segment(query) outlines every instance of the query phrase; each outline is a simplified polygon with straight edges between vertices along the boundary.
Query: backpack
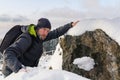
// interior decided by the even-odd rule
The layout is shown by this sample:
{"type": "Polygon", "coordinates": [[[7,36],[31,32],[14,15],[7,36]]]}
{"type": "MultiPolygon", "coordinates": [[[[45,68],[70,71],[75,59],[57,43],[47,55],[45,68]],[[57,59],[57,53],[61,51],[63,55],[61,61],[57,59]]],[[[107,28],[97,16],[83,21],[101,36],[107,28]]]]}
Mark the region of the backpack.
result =
{"type": "Polygon", "coordinates": [[[24,27],[20,25],[17,25],[13,27],[5,34],[4,40],[3,38],[1,45],[0,46],[0,52],[3,53],[3,51],[13,43],[18,37],[19,36],[24,32],[21,31],[21,27],[24,27]]]}

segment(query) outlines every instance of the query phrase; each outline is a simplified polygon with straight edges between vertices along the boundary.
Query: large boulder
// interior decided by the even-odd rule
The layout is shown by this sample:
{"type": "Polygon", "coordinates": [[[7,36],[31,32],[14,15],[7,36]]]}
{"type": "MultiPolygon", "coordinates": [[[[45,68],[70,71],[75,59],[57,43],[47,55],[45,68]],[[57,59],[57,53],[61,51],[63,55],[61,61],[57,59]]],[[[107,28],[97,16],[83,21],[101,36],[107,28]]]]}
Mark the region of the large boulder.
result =
{"type": "Polygon", "coordinates": [[[65,70],[73,72],[78,74],[84,76],[93,80],[120,80],[120,47],[118,43],[107,35],[104,31],[100,29],[96,29],[95,31],[87,31],[81,35],[79,36],[73,36],[67,35],[63,38],[61,38],[60,43],[61,46],[63,50],[63,64],[62,68],[65,70]],[[74,59],[83,57],[84,56],[88,56],[93,58],[95,62],[95,65],[93,69],[89,71],[87,71],[77,68],[79,67],[73,64],[74,59]]]}

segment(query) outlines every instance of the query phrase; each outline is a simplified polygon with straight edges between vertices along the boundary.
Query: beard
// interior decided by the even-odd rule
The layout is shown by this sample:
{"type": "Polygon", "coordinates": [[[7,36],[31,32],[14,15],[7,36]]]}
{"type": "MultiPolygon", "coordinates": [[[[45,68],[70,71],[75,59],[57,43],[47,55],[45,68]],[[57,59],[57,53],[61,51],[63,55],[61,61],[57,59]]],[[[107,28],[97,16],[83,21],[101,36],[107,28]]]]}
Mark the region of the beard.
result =
{"type": "Polygon", "coordinates": [[[48,35],[42,34],[37,33],[38,36],[40,40],[45,40],[47,36],[48,35]]]}
{"type": "Polygon", "coordinates": [[[42,40],[46,39],[46,36],[41,36],[42,40]]]}
{"type": "Polygon", "coordinates": [[[39,38],[42,40],[45,40],[46,38],[46,36],[44,35],[40,36],[39,34],[39,38]]]}

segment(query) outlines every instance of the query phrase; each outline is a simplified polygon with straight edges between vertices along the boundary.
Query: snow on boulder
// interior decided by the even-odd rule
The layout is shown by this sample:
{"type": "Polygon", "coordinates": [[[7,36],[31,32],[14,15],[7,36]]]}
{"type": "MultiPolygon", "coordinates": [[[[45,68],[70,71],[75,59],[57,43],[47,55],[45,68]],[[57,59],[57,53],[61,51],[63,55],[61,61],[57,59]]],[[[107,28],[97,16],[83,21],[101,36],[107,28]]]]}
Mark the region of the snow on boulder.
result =
{"type": "Polygon", "coordinates": [[[83,70],[89,71],[94,68],[95,62],[93,61],[95,60],[89,57],[83,57],[81,58],[76,58],[73,63],[73,64],[78,65],[78,67],[81,69],[85,69],[83,70]]]}
{"type": "Polygon", "coordinates": [[[38,68],[34,67],[36,68],[27,68],[28,72],[19,72],[15,74],[16,73],[13,73],[9,76],[2,80],[91,80],[89,79],[88,79],[73,73],[61,70],[47,70],[38,68]]]}
{"type": "Polygon", "coordinates": [[[59,43],[58,43],[56,47],[56,49],[48,64],[49,64],[49,66],[53,69],[58,69],[62,70],[62,56],[63,52],[61,47],[59,43]]]}
{"type": "Polygon", "coordinates": [[[62,53],[63,55],[62,49],[59,43],[58,43],[56,47],[56,49],[53,55],[52,56],[50,55],[42,56],[40,59],[39,63],[39,67],[43,69],[57,69],[62,70],[62,53]]]}

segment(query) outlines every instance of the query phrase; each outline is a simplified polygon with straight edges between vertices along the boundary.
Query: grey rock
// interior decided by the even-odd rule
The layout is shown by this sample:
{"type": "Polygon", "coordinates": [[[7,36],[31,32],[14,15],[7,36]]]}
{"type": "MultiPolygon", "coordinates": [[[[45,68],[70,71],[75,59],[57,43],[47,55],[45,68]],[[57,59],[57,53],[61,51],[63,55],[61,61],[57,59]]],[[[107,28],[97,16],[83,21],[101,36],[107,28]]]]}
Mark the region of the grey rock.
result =
{"type": "Polygon", "coordinates": [[[100,29],[96,29],[95,31],[87,31],[81,35],[79,36],[74,36],[66,35],[64,39],[63,37],[60,41],[60,44],[63,50],[63,66],[62,66],[64,70],[70,71],[78,74],[91,79],[94,80],[120,80],[120,47],[118,43],[107,35],[104,31],[100,29]],[[74,59],[83,57],[84,56],[88,56],[93,58],[95,62],[95,65],[93,69],[89,71],[87,71],[80,69],[75,65],[73,63],[74,59]]]}

